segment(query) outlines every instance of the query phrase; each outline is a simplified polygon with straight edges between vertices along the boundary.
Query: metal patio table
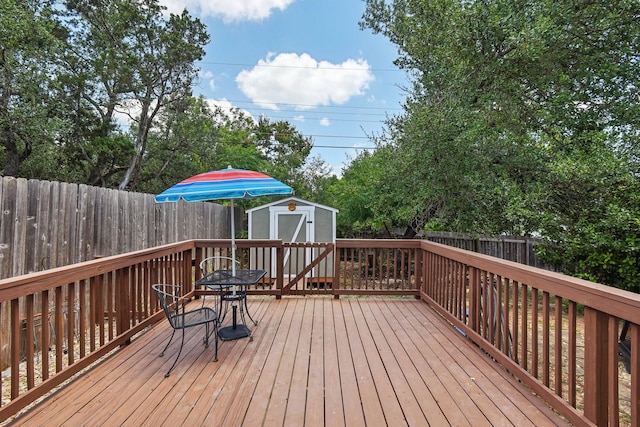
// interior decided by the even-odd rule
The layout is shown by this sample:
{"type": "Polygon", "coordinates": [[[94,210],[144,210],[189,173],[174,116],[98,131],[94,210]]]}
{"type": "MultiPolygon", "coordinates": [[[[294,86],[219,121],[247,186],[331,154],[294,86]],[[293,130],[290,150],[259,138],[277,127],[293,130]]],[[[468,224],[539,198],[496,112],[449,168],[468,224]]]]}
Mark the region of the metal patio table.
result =
{"type": "Polygon", "coordinates": [[[219,311],[222,322],[226,314],[229,302],[232,306],[232,324],[226,327],[220,328],[218,334],[220,338],[225,341],[248,337],[252,340],[251,330],[247,327],[245,319],[245,312],[256,326],[257,322],[252,318],[249,312],[247,302],[247,291],[248,287],[257,283],[266,275],[266,270],[254,269],[236,269],[235,272],[230,269],[228,270],[215,270],[195,282],[196,286],[203,286],[214,291],[218,294],[219,311]],[[238,305],[240,310],[240,322],[237,317],[238,305]]]}

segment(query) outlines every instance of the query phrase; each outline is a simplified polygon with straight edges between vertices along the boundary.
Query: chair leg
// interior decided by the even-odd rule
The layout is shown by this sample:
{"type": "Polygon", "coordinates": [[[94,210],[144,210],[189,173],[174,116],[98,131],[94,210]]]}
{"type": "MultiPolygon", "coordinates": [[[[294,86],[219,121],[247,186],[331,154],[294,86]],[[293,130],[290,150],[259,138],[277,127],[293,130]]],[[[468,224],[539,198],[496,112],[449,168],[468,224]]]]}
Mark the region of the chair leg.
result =
{"type": "Polygon", "coordinates": [[[208,348],[209,346],[209,339],[210,335],[209,328],[209,323],[206,323],[205,326],[205,336],[203,340],[204,344],[205,344],[205,348],[208,348]]]}
{"type": "Polygon", "coordinates": [[[211,333],[214,335],[214,362],[218,362],[219,339],[219,335],[218,334],[221,324],[220,318],[213,322],[213,329],[211,333]]]}
{"type": "MultiPolygon", "coordinates": [[[[206,293],[205,295],[203,292],[202,297],[202,306],[204,309],[205,305],[206,293]]],[[[208,290],[206,289],[208,288],[204,287],[204,291],[208,290]]]]}
{"type": "Polygon", "coordinates": [[[173,329],[169,340],[166,345],[162,351],[159,356],[162,357],[167,349],[171,343],[175,333],[175,329],[173,329]]]}
{"type": "Polygon", "coordinates": [[[219,299],[219,306],[218,315],[219,321],[220,323],[224,322],[228,309],[229,300],[225,299],[224,291],[221,291],[219,299]]]}
{"type": "Polygon", "coordinates": [[[186,329],[182,328],[182,336],[181,345],[179,349],[178,353],[172,365],[168,371],[165,375],[165,378],[170,376],[171,371],[173,370],[180,356],[184,343],[185,334],[185,330],[186,329]]]}
{"type": "Polygon", "coordinates": [[[216,334],[215,338],[215,342],[214,347],[215,347],[214,354],[214,362],[217,362],[218,360],[218,327],[217,324],[214,328],[214,333],[216,334]]]}
{"type": "Polygon", "coordinates": [[[254,324],[256,326],[258,325],[258,321],[253,319],[249,311],[247,301],[247,296],[245,295],[243,300],[246,313],[250,319],[254,324]]]}
{"type": "Polygon", "coordinates": [[[220,322],[218,319],[217,320],[213,322],[213,329],[212,333],[215,334],[214,341],[214,362],[218,362],[218,333],[220,322]]]}

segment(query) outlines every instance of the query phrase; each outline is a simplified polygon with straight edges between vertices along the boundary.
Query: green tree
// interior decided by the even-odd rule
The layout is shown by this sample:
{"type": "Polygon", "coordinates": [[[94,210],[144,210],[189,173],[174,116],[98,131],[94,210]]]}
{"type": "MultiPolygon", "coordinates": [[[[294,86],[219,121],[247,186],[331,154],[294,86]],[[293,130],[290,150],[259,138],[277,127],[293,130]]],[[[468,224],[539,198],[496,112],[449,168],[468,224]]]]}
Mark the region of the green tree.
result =
{"type": "Polygon", "coordinates": [[[389,229],[392,220],[383,213],[381,215],[379,207],[390,200],[381,201],[379,197],[385,197],[384,189],[386,172],[387,170],[379,151],[375,156],[365,151],[356,157],[344,171],[341,179],[331,185],[328,189],[327,205],[334,207],[340,211],[336,221],[338,235],[345,237],[352,237],[361,232],[366,232],[379,229],[389,229]]]}
{"type": "Polygon", "coordinates": [[[522,212],[524,217],[534,217],[527,220],[540,224],[540,233],[548,243],[540,250],[545,261],[562,266],[567,273],[591,280],[640,293],[640,184],[637,173],[632,173],[627,160],[606,149],[596,149],[592,146],[589,150],[556,159],[549,169],[546,182],[536,192],[529,195],[530,209],[522,212]]]}
{"type": "Polygon", "coordinates": [[[21,176],[21,165],[36,151],[44,152],[50,148],[39,148],[40,144],[51,146],[56,143],[59,129],[63,128],[60,117],[54,106],[48,102],[56,95],[56,72],[58,65],[56,60],[61,48],[61,41],[56,35],[59,31],[58,23],[52,16],[52,3],[47,1],[19,0],[0,0],[0,175],[21,176]]]}
{"type": "Polygon", "coordinates": [[[145,153],[140,160],[140,172],[137,176],[136,187],[140,191],[151,193],[158,193],[177,182],[185,178],[207,170],[215,156],[220,136],[220,130],[213,121],[211,111],[203,98],[186,98],[178,102],[174,102],[160,111],[154,125],[149,131],[147,147],[145,153]]]}
{"type": "MultiPolygon", "coordinates": [[[[640,70],[637,66],[640,47],[640,6],[637,1],[614,0],[610,2],[570,1],[501,1],[397,0],[390,2],[367,0],[361,26],[386,36],[399,48],[396,63],[412,77],[404,114],[390,119],[383,143],[393,147],[393,156],[385,156],[387,192],[404,193],[410,208],[394,208],[414,231],[434,221],[452,230],[497,233],[541,234],[563,245],[564,255],[571,252],[574,272],[584,264],[586,253],[575,246],[587,230],[586,224],[606,224],[612,230],[628,230],[631,243],[635,242],[633,197],[623,197],[631,189],[636,190],[638,137],[640,70]],[[561,196],[554,193],[564,188],[561,196]]],[[[599,245],[589,244],[595,253],[612,253],[616,266],[632,264],[633,244],[627,246],[628,251],[605,251],[602,242],[616,246],[614,234],[606,234],[604,225],[588,235],[598,237],[599,245]]],[[[602,257],[591,257],[589,276],[620,286],[621,281],[609,274],[602,257]]],[[[388,195],[389,203],[401,200],[401,196],[388,195]]],[[[379,209],[383,216],[393,220],[392,213],[379,209]]]]}
{"type": "Polygon", "coordinates": [[[302,177],[303,167],[310,153],[312,146],[311,138],[305,137],[292,125],[288,122],[284,121],[271,122],[267,117],[260,117],[252,135],[253,142],[256,146],[264,155],[269,165],[269,169],[265,171],[270,175],[280,180],[292,183],[298,181],[302,181],[302,177]]]}
{"type": "MultiPolygon", "coordinates": [[[[141,169],[137,188],[142,191],[156,193],[190,176],[207,171],[229,167],[261,171],[291,185],[298,195],[311,195],[312,188],[318,191],[326,172],[321,159],[316,159],[309,165],[307,158],[310,148],[310,140],[302,136],[293,126],[285,122],[269,123],[265,118],[257,122],[250,116],[236,108],[230,110],[212,105],[203,98],[190,97],[170,104],[158,112],[158,119],[149,131],[147,148],[140,161],[141,169]],[[314,167],[315,176],[310,174],[308,167],[314,167]]],[[[247,207],[262,203],[261,199],[241,202],[241,206],[247,207]]]]}
{"type": "Polygon", "coordinates": [[[160,111],[156,124],[149,131],[147,150],[141,159],[141,170],[137,187],[141,191],[157,193],[190,176],[207,171],[224,168],[230,165],[237,168],[262,170],[266,168],[264,156],[250,140],[256,123],[237,108],[229,111],[211,105],[203,97],[195,98],[191,97],[172,104],[160,111]]]}
{"type": "Polygon", "coordinates": [[[337,177],[332,173],[330,165],[327,164],[325,160],[318,156],[314,156],[305,162],[301,175],[301,181],[295,182],[296,196],[325,205],[334,203],[328,196],[328,189],[338,181],[337,177]]]}
{"type": "Polygon", "coordinates": [[[229,166],[263,171],[300,189],[300,194],[319,190],[322,176],[307,177],[305,170],[312,143],[287,122],[272,122],[265,118],[257,121],[235,109],[230,112],[211,106],[203,98],[192,98],[191,91],[197,72],[194,63],[204,55],[203,46],[210,40],[203,24],[186,13],[166,16],[158,0],[100,0],[30,1],[0,0],[0,140],[0,166],[3,174],[83,183],[142,191],[157,192],[190,175],[229,166]]]}
{"type": "Polygon", "coordinates": [[[97,141],[101,143],[118,142],[119,138],[110,138],[119,132],[113,129],[118,123],[118,113],[130,120],[132,144],[131,149],[126,152],[128,159],[116,172],[124,171],[118,176],[120,189],[135,188],[141,168],[142,159],[147,150],[148,136],[156,118],[162,109],[191,96],[191,87],[197,73],[194,63],[204,56],[204,47],[209,40],[204,24],[193,18],[185,11],[180,15],[171,14],[167,19],[163,13],[165,9],[157,0],[68,0],[71,37],[66,60],[69,72],[69,93],[78,99],[77,119],[87,115],[101,118],[95,125],[97,135],[88,135],[82,141],[76,141],[86,160],[100,165],[100,156],[90,155],[94,150],[84,147],[97,141]]]}

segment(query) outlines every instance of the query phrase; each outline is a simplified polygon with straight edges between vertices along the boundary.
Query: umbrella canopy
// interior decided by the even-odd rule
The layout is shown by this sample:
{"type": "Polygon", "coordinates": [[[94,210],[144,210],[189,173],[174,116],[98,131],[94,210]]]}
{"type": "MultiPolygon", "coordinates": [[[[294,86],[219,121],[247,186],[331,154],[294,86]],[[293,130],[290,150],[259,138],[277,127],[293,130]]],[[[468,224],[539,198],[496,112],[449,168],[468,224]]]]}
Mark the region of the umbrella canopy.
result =
{"type": "Polygon", "coordinates": [[[252,198],[273,195],[289,195],[293,193],[293,189],[285,184],[269,176],[259,172],[232,168],[230,166],[226,169],[202,173],[186,179],[172,186],[155,197],[156,203],[171,202],[176,202],[182,199],[189,202],[211,200],[230,199],[231,217],[232,257],[233,258],[232,267],[233,274],[235,277],[235,246],[234,199],[252,198]]]}
{"type": "Polygon", "coordinates": [[[155,202],[176,202],[182,199],[189,202],[211,200],[252,198],[271,195],[289,195],[293,193],[292,188],[277,180],[260,172],[230,168],[203,173],[186,179],[174,185],[155,197],[155,202]]]}

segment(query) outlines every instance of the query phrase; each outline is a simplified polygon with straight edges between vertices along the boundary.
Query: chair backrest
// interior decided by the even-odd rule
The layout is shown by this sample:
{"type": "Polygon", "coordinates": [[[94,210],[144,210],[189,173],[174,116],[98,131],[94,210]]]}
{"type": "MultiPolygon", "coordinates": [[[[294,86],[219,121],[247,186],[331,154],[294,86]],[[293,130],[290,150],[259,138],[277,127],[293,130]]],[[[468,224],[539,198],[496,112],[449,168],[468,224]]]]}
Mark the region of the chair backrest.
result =
{"type": "Polygon", "coordinates": [[[181,286],[168,284],[154,284],[152,287],[169,322],[174,329],[176,328],[175,317],[178,313],[179,305],[179,301],[181,293],[181,286]]]}
{"type": "Polygon", "coordinates": [[[203,276],[205,276],[210,273],[217,270],[224,269],[231,269],[235,261],[236,267],[240,265],[239,261],[227,256],[211,256],[204,259],[200,262],[199,267],[201,271],[203,276]]]}

